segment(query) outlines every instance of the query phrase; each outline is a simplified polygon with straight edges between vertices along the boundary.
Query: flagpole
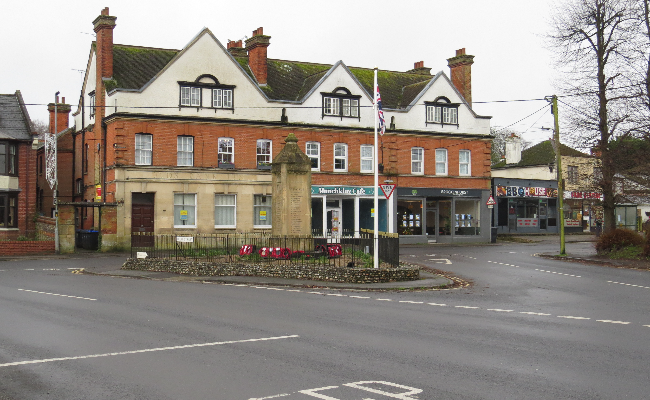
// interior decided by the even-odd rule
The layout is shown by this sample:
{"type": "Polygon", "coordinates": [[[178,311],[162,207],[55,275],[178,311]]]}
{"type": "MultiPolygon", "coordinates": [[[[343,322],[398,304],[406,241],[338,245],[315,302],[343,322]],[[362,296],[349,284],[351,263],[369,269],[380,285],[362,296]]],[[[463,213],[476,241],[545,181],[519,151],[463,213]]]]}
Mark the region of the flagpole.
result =
{"type": "Polygon", "coordinates": [[[378,228],[379,226],[378,221],[379,217],[378,200],[378,146],[377,123],[378,116],[377,103],[377,95],[378,91],[377,75],[378,70],[376,66],[374,69],[374,103],[373,107],[374,113],[374,158],[373,162],[374,176],[374,238],[373,245],[374,243],[373,264],[374,268],[377,269],[379,265],[378,248],[379,243],[378,236],[378,228]]]}

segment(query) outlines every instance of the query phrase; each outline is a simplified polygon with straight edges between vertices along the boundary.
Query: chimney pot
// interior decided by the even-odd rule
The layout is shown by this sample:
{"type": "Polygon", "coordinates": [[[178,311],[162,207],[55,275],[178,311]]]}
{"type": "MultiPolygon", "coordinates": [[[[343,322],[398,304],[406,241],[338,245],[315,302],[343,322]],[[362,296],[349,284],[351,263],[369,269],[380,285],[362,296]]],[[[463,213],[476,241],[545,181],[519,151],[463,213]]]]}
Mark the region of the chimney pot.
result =
{"type": "Polygon", "coordinates": [[[471,107],[472,103],[471,78],[471,66],[473,63],[474,56],[465,54],[465,48],[456,50],[456,56],[448,59],[448,65],[450,69],[450,77],[453,84],[471,107]]]}
{"type": "Polygon", "coordinates": [[[267,49],[270,44],[270,36],[263,36],[263,28],[261,27],[253,31],[253,37],[246,40],[246,49],[248,53],[249,61],[249,66],[259,84],[264,85],[267,83],[267,49]]]}

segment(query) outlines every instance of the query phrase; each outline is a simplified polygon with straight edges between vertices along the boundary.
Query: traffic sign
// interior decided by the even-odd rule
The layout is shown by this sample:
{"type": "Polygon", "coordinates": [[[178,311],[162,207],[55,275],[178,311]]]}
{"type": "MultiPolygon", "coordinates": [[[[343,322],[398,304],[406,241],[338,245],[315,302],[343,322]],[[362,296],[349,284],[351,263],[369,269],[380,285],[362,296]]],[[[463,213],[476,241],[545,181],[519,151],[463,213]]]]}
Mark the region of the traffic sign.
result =
{"type": "Polygon", "coordinates": [[[486,201],[486,205],[490,206],[494,206],[496,203],[492,195],[491,194],[487,202],[486,201]]]}
{"type": "Polygon", "coordinates": [[[396,184],[381,184],[380,187],[386,198],[388,200],[393,192],[396,186],[396,184]]]}

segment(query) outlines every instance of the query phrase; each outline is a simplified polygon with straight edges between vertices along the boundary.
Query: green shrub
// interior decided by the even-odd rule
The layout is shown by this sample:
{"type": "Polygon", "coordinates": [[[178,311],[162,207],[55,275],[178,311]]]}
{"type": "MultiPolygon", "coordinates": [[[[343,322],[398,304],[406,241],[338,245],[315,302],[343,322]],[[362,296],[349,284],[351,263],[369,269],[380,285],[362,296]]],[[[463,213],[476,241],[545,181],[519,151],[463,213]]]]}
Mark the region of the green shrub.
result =
{"type": "Polygon", "coordinates": [[[612,251],[620,250],[626,247],[635,246],[642,246],[644,243],[644,238],[637,232],[626,229],[616,229],[610,232],[602,234],[595,245],[596,251],[600,254],[606,254],[612,251]]]}
{"type": "Polygon", "coordinates": [[[650,237],[649,235],[646,239],[646,241],[645,246],[644,246],[642,255],[646,257],[650,258],[650,237]]]}

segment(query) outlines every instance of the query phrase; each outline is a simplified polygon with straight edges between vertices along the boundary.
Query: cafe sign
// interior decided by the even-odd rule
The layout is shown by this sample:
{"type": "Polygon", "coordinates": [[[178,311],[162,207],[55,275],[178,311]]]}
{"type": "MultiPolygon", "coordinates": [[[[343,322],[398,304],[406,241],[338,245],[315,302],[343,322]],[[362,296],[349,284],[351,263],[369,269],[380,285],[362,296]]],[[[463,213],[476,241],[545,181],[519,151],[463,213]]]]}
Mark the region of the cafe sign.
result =
{"type": "Polygon", "coordinates": [[[338,186],[311,186],[311,195],[340,195],[363,196],[370,196],[374,195],[374,191],[372,187],[360,187],[338,186]]]}

